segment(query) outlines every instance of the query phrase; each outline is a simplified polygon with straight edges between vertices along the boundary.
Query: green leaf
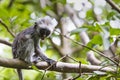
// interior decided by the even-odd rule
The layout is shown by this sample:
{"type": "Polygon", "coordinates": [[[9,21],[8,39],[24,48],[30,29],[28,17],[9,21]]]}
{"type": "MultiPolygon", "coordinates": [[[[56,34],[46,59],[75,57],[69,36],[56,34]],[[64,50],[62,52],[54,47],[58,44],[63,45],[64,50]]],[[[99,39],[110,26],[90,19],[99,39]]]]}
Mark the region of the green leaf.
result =
{"type": "Polygon", "coordinates": [[[63,4],[66,4],[66,0],[57,0],[57,2],[59,2],[63,4]]]}
{"type": "Polygon", "coordinates": [[[96,75],[93,75],[86,80],[99,80],[100,78],[100,77],[96,75]]]}
{"type": "Polygon", "coordinates": [[[111,28],[110,31],[110,35],[120,35],[120,29],[117,29],[113,28],[115,29],[111,28]]]}
{"type": "Polygon", "coordinates": [[[51,0],[51,1],[53,4],[58,3],[64,4],[65,5],[66,4],[66,0],[51,0]]]}
{"type": "Polygon", "coordinates": [[[94,25],[97,31],[102,32],[100,31],[104,31],[103,30],[101,26],[98,22],[95,22],[94,25]]]}
{"type": "Polygon", "coordinates": [[[86,28],[78,28],[73,30],[72,29],[71,34],[72,34],[81,33],[79,32],[85,31],[88,29],[86,28]]]}
{"type": "Polygon", "coordinates": [[[41,72],[33,63],[31,67],[33,67],[31,68],[39,72],[41,72]]]}
{"type": "Polygon", "coordinates": [[[102,44],[103,41],[102,40],[101,35],[97,34],[99,35],[94,36],[92,40],[89,42],[92,42],[94,44],[102,44]]]}
{"type": "Polygon", "coordinates": [[[97,35],[92,38],[94,39],[90,39],[92,40],[86,45],[89,46],[91,48],[92,48],[97,45],[101,45],[103,43],[101,35],[97,35]]]}
{"type": "Polygon", "coordinates": [[[112,0],[116,3],[119,4],[120,2],[120,0],[112,0]]]}
{"type": "Polygon", "coordinates": [[[108,21],[109,19],[110,21],[111,17],[112,19],[115,14],[115,12],[113,11],[109,13],[107,17],[108,21]]]}
{"type": "Polygon", "coordinates": [[[13,22],[17,19],[18,16],[12,16],[14,17],[10,18],[10,21],[13,22]]]}
{"type": "Polygon", "coordinates": [[[88,10],[86,14],[86,18],[90,21],[94,21],[94,14],[92,9],[88,10]]]}
{"type": "Polygon", "coordinates": [[[59,3],[66,4],[66,0],[56,0],[57,4],[59,1],[59,3]]]}
{"type": "Polygon", "coordinates": [[[106,75],[108,73],[99,71],[94,71],[95,74],[100,75],[106,75]]]}

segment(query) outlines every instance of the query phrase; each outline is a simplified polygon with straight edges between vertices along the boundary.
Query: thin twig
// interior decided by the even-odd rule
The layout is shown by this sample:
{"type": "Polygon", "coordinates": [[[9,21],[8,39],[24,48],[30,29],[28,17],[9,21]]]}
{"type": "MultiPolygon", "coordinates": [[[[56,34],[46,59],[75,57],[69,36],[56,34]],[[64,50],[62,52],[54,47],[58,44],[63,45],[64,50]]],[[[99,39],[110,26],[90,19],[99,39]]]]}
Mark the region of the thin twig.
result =
{"type": "Polygon", "coordinates": [[[46,73],[46,71],[45,69],[42,77],[41,80],[43,80],[46,73]]]}
{"type": "Polygon", "coordinates": [[[120,13],[120,8],[111,0],[106,0],[106,2],[110,4],[112,8],[116,10],[116,11],[120,13]]]}
{"type": "Polygon", "coordinates": [[[1,20],[3,19],[0,19],[1,26],[2,24],[10,34],[14,37],[15,37],[15,36],[5,23],[1,20]]]}
{"type": "Polygon", "coordinates": [[[59,61],[65,58],[67,55],[64,56],[60,58],[60,59],[49,66],[44,70],[44,73],[41,79],[42,80],[43,80],[43,79],[45,75],[47,70],[48,70],[59,61]]]}
{"type": "Polygon", "coordinates": [[[49,66],[44,70],[44,73],[41,79],[42,80],[43,80],[43,79],[45,75],[47,70],[49,69],[59,61],[65,58],[67,55],[64,56],[60,58],[60,59],[49,66]]]}
{"type": "Polygon", "coordinates": [[[59,61],[65,58],[67,55],[66,55],[62,57],[57,61],[55,62],[45,69],[47,71],[49,69],[59,61]]]}
{"type": "Polygon", "coordinates": [[[15,0],[10,0],[9,5],[6,7],[11,8],[15,0]]]}
{"type": "Polygon", "coordinates": [[[12,45],[13,44],[9,42],[2,39],[0,39],[0,43],[7,45],[11,47],[12,45]]]}
{"type": "Polygon", "coordinates": [[[79,63],[80,62],[68,55],[66,56],[74,61],[79,63]]]}
{"type": "Polygon", "coordinates": [[[120,66],[117,62],[111,59],[105,55],[101,52],[97,50],[91,48],[77,41],[72,39],[61,33],[55,30],[57,32],[61,35],[75,43],[84,47],[95,52],[109,60],[113,62],[115,65],[120,66]]]}
{"type": "Polygon", "coordinates": [[[81,76],[81,62],[76,60],[77,59],[72,58],[72,57],[68,55],[66,56],[74,61],[79,63],[79,75],[73,78],[72,80],[75,80],[81,76]]]}

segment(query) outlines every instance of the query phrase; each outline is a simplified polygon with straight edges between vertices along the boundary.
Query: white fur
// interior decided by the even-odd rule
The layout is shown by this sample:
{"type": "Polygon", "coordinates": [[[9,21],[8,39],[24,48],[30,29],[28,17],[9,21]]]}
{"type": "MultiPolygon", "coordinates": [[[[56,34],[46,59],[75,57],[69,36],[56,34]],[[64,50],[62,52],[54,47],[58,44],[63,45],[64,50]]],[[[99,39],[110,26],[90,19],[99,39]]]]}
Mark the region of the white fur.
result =
{"type": "Polygon", "coordinates": [[[32,36],[30,35],[25,35],[26,38],[30,38],[32,36]]]}
{"type": "Polygon", "coordinates": [[[55,27],[58,23],[55,18],[51,18],[50,16],[46,16],[43,18],[39,18],[36,20],[37,24],[40,28],[46,28],[49,29],[52,33],[55,27]],[[44,22],[43,23],[43,21],[44,21],[44,22]]]}

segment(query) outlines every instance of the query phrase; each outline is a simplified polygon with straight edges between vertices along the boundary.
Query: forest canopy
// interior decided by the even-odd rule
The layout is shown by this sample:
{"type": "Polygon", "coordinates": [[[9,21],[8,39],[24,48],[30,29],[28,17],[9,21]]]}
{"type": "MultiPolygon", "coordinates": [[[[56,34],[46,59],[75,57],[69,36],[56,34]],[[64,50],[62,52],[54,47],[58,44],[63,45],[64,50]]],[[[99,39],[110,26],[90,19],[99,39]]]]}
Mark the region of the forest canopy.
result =
{"type": "Polygon", "coordinates": [[[18,80],[18,76],[16,71],[15,69],[17,68],[21,68],[23,73],[24,79],[25,80],[119,80],[120,78],[120,38],[120,0],[8,0],[0,0],[0,80],[18,80]],[[35,64],[31,67],[28,66],[28,64],[22,61],[17,59],[13,59],[12,50],[12,44],[17,34],[26,29],[32,26],[34,26],[36,19],[41,18],[47,16],[49,16],[56,19],[58,23],[52,35],[48,38],[42,41],[41,40],[39,45],[40,45],[42,50],[49,58],[54,60],[57,61],[56,64],[56,68],[51,68],[45,61],[41,61],[35,64]]]}

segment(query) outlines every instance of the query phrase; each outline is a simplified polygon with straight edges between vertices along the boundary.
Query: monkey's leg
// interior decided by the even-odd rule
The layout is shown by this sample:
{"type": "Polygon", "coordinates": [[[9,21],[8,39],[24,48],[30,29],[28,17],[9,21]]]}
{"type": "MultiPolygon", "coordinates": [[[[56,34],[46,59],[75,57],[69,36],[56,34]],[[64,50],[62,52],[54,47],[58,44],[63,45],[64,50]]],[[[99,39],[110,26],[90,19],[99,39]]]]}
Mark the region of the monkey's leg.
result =
{"type": "Polygon", "coordinates": [[[31,62],[34,63],[35,63],[39,62],[40,58],[39,55],[34,54],[31,58],[31,62]]]}
{"type": "Polygon", "coordinates": [[[19,80],[23,80],[22,72],[21,69],[17,69],[18,77],[19,75],[19,80]]]}

